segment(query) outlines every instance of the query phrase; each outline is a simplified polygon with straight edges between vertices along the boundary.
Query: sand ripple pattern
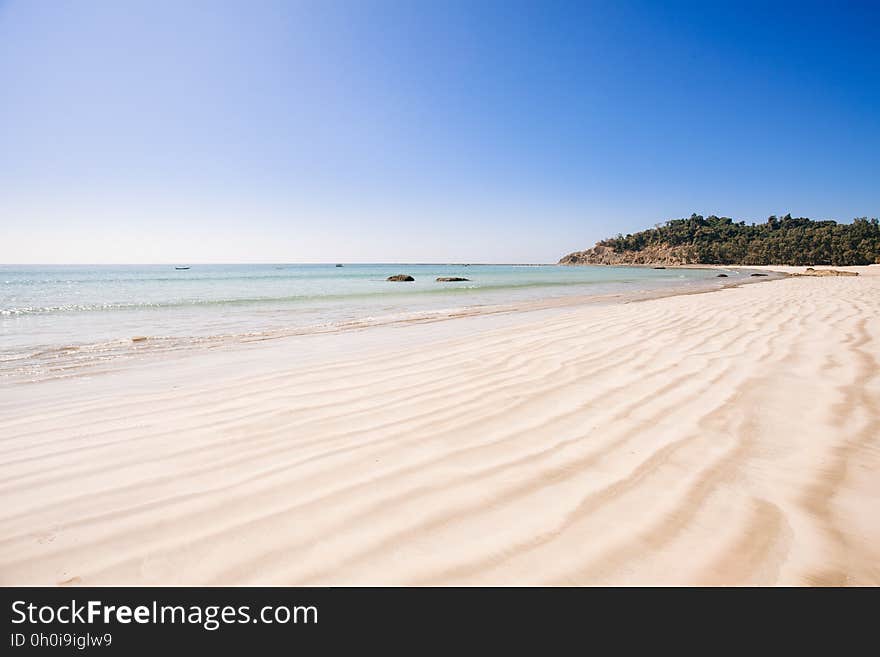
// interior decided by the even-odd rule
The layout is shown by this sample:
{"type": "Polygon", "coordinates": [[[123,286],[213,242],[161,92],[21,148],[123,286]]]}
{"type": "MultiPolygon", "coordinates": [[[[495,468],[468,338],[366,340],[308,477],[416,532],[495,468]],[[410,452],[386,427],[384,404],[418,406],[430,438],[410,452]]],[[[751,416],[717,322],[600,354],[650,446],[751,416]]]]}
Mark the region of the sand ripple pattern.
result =
{"type": "Polygon", "coordinates": [[[715,292],[621,304],[525,313],[498,327],[461,319],[444,328],[411,326],[327,336],[296,336],[253,347],[253,351],[203,354],[151,373],[145,363],[91,379],[32,384],[4,390],[0,414],[0,584],[532,584],[879,585],[880,577],[880,270],[873,266],[857,278],[789,279],[715,292]]]}

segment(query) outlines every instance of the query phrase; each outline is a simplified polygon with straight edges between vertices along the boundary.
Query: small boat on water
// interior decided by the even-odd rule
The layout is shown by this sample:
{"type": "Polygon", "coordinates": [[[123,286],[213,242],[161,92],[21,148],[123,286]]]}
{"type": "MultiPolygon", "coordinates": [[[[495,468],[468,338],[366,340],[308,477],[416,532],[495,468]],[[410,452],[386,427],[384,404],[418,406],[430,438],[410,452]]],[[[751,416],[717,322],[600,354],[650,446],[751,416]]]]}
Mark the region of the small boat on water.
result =
{"type": "Polygon", "coordinates": [[[175,270],[188,270],[191,268],[188,266],[175,266],[175,270]]]}

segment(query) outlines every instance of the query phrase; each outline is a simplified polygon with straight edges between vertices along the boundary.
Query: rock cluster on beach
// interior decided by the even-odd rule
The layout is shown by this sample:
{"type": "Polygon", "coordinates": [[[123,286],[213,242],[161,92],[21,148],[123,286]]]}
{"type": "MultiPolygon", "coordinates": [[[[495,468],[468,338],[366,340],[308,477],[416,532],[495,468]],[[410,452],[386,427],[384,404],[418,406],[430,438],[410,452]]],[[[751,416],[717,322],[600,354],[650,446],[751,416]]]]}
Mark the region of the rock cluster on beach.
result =
{"type": "Polygon", "coordinates": [[[817,277],[836,276],[859,276],[858,272],[837,270],[828,269],[818,270],[808,266],[804,272],[791,274],[795,276],[813,276],[817,277]]]}
{"type": "Polygon", "coordinates": [[[435,282],[458,282],[469,281],[469,279],[460,277],[438,277],[435,282]]]}

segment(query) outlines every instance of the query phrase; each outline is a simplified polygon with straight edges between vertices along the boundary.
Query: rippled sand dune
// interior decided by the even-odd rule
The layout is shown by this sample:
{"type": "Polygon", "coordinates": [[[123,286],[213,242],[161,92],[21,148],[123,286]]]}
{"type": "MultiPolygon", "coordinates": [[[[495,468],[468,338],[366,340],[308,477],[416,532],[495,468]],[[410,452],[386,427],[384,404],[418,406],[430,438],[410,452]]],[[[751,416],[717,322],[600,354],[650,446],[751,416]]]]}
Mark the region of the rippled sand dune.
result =
{"type": "Polygon", "coordinates": [[[880,266],[850,278],[792,278],[708,293],[621,304],[584,306],[331,335],[293,337],[164,361],[129,364],[112,373],[0,389],[0,584],[593,584],[880,585],[880,266]]]}

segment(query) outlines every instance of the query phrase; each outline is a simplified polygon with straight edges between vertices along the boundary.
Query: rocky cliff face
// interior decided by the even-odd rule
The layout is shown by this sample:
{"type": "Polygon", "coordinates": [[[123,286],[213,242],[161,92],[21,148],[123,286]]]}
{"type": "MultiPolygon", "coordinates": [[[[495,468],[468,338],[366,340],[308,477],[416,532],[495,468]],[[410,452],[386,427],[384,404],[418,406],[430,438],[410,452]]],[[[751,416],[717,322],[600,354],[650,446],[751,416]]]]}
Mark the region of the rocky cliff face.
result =
{"type": "Polygon", "coordinates": [[[559,260],[558,265],[684,265],[697,263],[697,259],[690,246],[681,246],[673,247],[666,245],[655,245],[647,247],[639,251],[627,251],[617,252],[614,248],[597,244],[593,248],[569,254],[559,260]]]}

